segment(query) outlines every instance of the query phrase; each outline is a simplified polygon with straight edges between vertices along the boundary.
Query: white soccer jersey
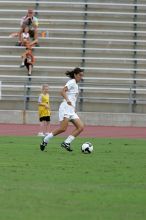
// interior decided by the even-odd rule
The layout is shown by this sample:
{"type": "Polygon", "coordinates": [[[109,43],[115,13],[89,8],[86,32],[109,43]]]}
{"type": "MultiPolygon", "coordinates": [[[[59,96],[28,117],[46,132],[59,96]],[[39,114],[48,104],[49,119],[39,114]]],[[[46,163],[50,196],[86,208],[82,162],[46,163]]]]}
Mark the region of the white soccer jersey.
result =
{"type": "MultiPolygon", "coordinates": [[[[75,79],[72,79],[68,81],[65,86],[66,88],[67,86],[68,90],[66,93],[68,98],[71,102],[74,107],[76,106],[76,102],[79,91],[79,89],[78,84],[77,84],[75,79]]],[[[65,98],[64,101],[66,102],[65,98]]]]}

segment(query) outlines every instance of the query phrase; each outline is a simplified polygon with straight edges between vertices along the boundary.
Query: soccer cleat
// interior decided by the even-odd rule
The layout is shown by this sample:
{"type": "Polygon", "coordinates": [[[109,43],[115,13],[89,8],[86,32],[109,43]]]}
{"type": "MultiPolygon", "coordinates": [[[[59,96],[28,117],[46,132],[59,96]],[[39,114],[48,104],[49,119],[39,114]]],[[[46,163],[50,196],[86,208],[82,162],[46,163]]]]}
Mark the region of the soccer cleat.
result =
{"type": "Polygon", "coordinates": [[[40,145],[40,150],[43,151],[44,151],[44,150],[47,145],[47,143],[43,141],[40,145]]]}
{"type": "Polygon", "coordinates": [[[73,151],[70,147],[70,144],[68,143],[63,142],[62,144],[61,142],[61,147],[65,149],[70,152],[73,151]]]}

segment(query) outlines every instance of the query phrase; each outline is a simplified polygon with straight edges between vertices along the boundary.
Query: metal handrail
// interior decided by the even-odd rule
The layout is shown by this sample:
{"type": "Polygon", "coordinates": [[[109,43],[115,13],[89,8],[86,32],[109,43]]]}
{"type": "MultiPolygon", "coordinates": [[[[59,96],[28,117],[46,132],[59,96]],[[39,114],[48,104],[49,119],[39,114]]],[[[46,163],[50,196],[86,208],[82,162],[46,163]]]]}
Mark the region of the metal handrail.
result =
{"type": "MultiPolygon", "coordinates": [[[[39,18],[39,23],[42,24],[54,24],[55,22],[62,23],[60,22],[66,23],[64,22],[69,23],[82,23],[86,22],[91,23],[101,23],[110,24],[108,23],[115,24],[132,24],[136,23],[137,24],[141,24],[145,25],[146,23],[146,22],[136,21],[137,22],[129,21],[124,21],[126,20],[122,21],[108,20],[88,20],[72,19],[43,19],[39,18]]],[[[0,18],[0,21],[16,21],[20,22],[20,18],[0,18]]]]}
{"type": "MultiPolygon", "coordinates": [[[[104,60],[109,61],[107,60],[112,61],[116,61],[114,60],[123,61],[135,61],[133,60],[138,61],[146,61],[146,58],[133,58],[119,57],[121,58],[114,57],[110,58],[112,57],[84,57],[85,60],[102,60],[102,61],[104,60]]],[[[56,59],[63,60],[81,60],[82,58],[82,56],[79,57],[75,56],[76,57],[72,56],[73,57],[69,56],[35,56],[36,59],[49,59],[49,60],[53,59],[58,60],[56,59]]],[[[0,58],[15,59],[15,58],[17,59],[21,57],[18,55],[0,55],[0,58]]]]}
{"type": "MultiPolygon", "coordinates": [[[[40,31],[52,31],[57,32],[55,31],[71,32],[80,32],[78,31],[83,32],[83,31],[92,32],[96,32],[94,33],[98,32],[96,33],[100,32],[115,33],[134,33],[134,31],[132,30],[118,30],[110,29],[112,30],[102,29],[91,29],[87,28],[89,29],[72,28],[39,28],[40,31]]],[[[19,31],[19,27],[0,27],[0,30],[6,30],[7,32],[12,31],[19,31]]],[[[141,33],[146,34],[146,31],[141,31],[137,30],[137,33],[141,33]]]]}
{"type": "MultiPolygon", "coordinates": [[[[146,78],[137,78],[135,79],[127,77],[92,77],[88,76],[88,77],[85,76],[83,77],[86,82],[86,80],[88,81],[93,80],[95,83],[95,80],[100,81],[100,80],[113,81],[126,81],[130,82],[130,81],[132,82],[133,80],[140,81],[145,81],[146,83],[146,78]]],[[[61,77],[60,79],[60,75],[56,76],[31,76],[32,79],[48,79],[52,80],[50,79],[58,80],[58,77],[60,81],[63,80],[63,81],[69,78],[65,76],[61,76],[61,77]]],[[[8,75],[0,75],[1,80],[3,78],[8,78],[12,80],[13,79],[27,79],[28,77],[29,76],[8,75]]]]}
{"type": "MultiPolygon", "coordinates": [[[[38,1],[40,0],[36,1],[40,4],[58,4],[56,5],[61,4],[68,4],[66,5],[70,4],[69,5],[73,4],[78,5],[82,5],[86,4],[84,2],[74,1],[67,2],[61,1],[60,2],[56,1],[38,1]]],[[[87,4],[92,5],[106,5],[111,6],[109,5],[113,6],[117,5],[118,6],[133,6],[133,4],[121,3],[104,3],[96,2],[98,3],[90,2],[87,4]]],[[[12,1],[6,0],[4,1],[0,0],[0,3],[15,3],[13,4],[18,3],[28,3],[26,4],[30,3],[31,4],[36,2],[34,1],[30,1],[32,0],[28,1],[26,0],[24,1],[20,0],[19,2],[14,0],[12,1]]],[[[137,6],[142,6],[142,7],[146,5],[144,4],[137,4],[137,6]]]]}
{"type": "MultiPolygon", "coordinates": [[[[64,10],[37,10],[38,13],[46,13],[51,14],[53,13],[58,14],[56,13],[65,14],[63,13],[70,14],[84,14],[84,11],[80,11],[64,10]]],[[[109,12],[105,11],[88,11],[88,14],[99,15],[97,14],[101,15],[99,14],[110,15],[134,15],[134,12],[119,12],[111,11],[113,12],[109,11],[111,12],[107,11],[109,12]]],[[[21,13],[22,12],[26,13],[27,11],[28,10],[24,10],[18,9],[20,10],[12,9],[0,9],[0,12],[9,12],[13,13],[17,12],[21,13]]],[[[142,13],[138,12],[137,15],[146,16],[146,13],[142,13]]]]}
{"type": "MultiPolygon", "coordinates": [[[[97,41],[98,43],[98,41],[107,42],[105,41],[110,42],[125,42],[129,43],[130,42],[132,43],[136,41],[137,42],[142,43],[146,43],[146,40],[141,40],[125,39],[120,39],[106,38],[108,39],[104,38],[86,38],[87,41],[95,41],[93,42],[97,41]]],[[[79,37],[78,38],[74,37],[38,37],[39,39],[44,40],[62,40],[60,41],[64,40],[67,41],[65,40],[80,41],[85,40],[85,38],[79,37]]],[[[0,35],[0,39],[15,39],[15,38],[5,35],[1,36],[0,35]]]]}
{"type": "MultiPolygon", "coordinates": [[[[129,52],[136,51],[133,49],[117,48],[88,48],[90,47],[86,48],[86,50],[91,51],[116,51],[129,52]]],[[[83,49],[82,47],[54,47],[56,46],[50,47],[52,46],[46,47],[48,46],[43,47],[39,46],[41,47],[35,47],[35,50],[39,50],[42,49],[46,50],[50,49],[51,50],[57,50],[55,49],[60,50],[79,50],[79,51],[83,49]]],[[[7,46],[3,45],[5,46],[0,45],[0,48],[9,49],[22,49],[26,47],[20,46],[7,46]]],[[[136,49],[137,52],[146,52],[146,49],[136,49]]]]}
{"type": "MultiPolygon", "coordinates": [[[[60,2],[56,1],[38,1],[40,0],[36,1],[39,3],[37,4],[55,4],[60,5],[58,4],[63,5],[61,4],[66,5],[83,5],[86,3],[77,1],[76,2],[74,1],[67,2],[61,1],[60,2]]],[[[91,5],[96,6],[94,5],[101,6],[118,6],[133,7],[134,4],[130,3],[132,4],[128,3],[105,3],[99,2],[93,3],[95,2],[90,2],[87,4],[91,5]]],[[[19,2],[17,1],[12,0],[14,1],[3,0],[5,1],[0,0],[0,3],[10,3],[14,4],[18,3],[21,4],[23,3],[30,4],[34,3],[35,5],[35,1],[30,1],[32,0],[28,1],[26,0],[24,1],[20,0],[19,2]]],[[[146,4],[141,4],[137,3],[139,4],[135,4],[139,7],[146,7],[146,4]]]]}
{"type": "MultiPolygon", "coordinates": [[[[140,91],[146,91],[146,88],[136,88],[128,87],[130,88],[125,87],[121,88],[122,87],[101,87],[95,86],[91,87],[87,86],[80,86],[80,89],[83,89],[89,91],[87,92],[94,90],[92,91],[99,90],[105,90],[106,92],[111,91],[135,91],[133,90],[140,91]]],[[[22,88],[26,87],[24,88],[39,89],[40,91],[41,86],[39,85],[22,85],[12,84],[14,85],[6,84],[1,84],[1,88],[22,88]]],[[[52,85],[54,86],[49,86],[50,89],[60,89],[63,87],[61,86],[56,86],[52,85]]]]}
{"type": "MultiPolygon", "coordinates": [[[[117,68],[101,67],[84,67],[84,70],[107,70],[108,72],[111,71],[133,71],[136,69],[132,68],[117,68]]],[[[43,66],[37,65],[33,68],[38,69],[60,69],[64,70],[69,69],[74,69],[74,66],[43,66]]],[[[0,68],[19,68],[19,65],[0,65],[0,68]]],[[[146,72],[146,69],[144,68],[137,68],[137,71],[142,71],[146,72]]]]}
{"type": "MultiPolygon", "coordinates": [[[[69,5],[67,4],[72,5],[70,4],[78,5],[82,5],[86,4],[84,2],[74,1],[67,2],[61,1],[60,2],[56,1],[38,1],[40,0],[36,1],[40,4],[62,4],[69,5]]],[[[100,2],[102,3],[98,2],[94,3],[95,2],[90,2],[87,4],[92,5],[103,5],[107,6],[105,5],[112,6],[133,6],[132,2],[131,4],[129,3],[104,3],[100,2]]],[[[0,0],[0,3],[11,3],[13,4],[18,3],[22,4],[20,3],[24,3],[31,4],[36,2],[34,1],[30,1],[32,0],[27,1],[27,0],[24,1],[20,0],[19,2],[14,0],[13,1],[5,0],[4,1],[0,0]]],[[[146,6],[146,4],[135,4],[140,7],[141,5],[141,7],[146,6]]]]}
{"type": "MultiPolygon", "coordinates": [[[[73,19],[44,19],[39,18],[39,23],[42,24],[43,24],[43,21],[45,25],[46,23],[44,22],[47,22],[53,24],[53,22],[55,22],[62,23],[60,22],[66,23],[64,22],[70,23],[68,22],[75,23],[81,23],[85,22],[92,23],[103,23],[108,24],[106,23],[117,24],[131,24],[135,23],[140,24],[146,24],[146,22],[136,21],[137,22],[129,21],[124,21],[126,20],[122,21],[108,20],[93,20],[85,19],[87,20],[73,19]]],[[[20,21],[20,18],[0,18],[0,21],[20,21]]]]}

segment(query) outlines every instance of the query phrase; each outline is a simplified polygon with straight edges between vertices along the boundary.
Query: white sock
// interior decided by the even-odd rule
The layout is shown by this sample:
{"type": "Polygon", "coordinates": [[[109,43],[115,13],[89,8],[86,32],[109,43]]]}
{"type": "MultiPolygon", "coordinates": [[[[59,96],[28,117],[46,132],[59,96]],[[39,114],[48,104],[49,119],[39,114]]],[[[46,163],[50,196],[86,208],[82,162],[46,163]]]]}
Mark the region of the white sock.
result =
{"type": "Polygon", "coordinates": [[[70,135],[70,137],[69,135],[65,141],[63,142],[68,143],[70,144],[75,138],[74,136],[70,135]]]}
{"type": "Polygon", "coordinates": [[[44,138],[44,142],[47,143],[48,143],[48,142],[52,137],[53,139],[53,135],[54,134],[50,133],[44,138]]]}

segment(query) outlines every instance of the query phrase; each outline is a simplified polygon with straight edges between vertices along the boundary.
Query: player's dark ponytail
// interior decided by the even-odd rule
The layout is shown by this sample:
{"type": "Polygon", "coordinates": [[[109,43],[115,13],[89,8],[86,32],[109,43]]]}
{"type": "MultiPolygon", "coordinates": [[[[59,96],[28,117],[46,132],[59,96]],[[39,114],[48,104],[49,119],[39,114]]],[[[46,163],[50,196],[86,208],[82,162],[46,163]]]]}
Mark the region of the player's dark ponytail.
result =
{"type": "Polygon", "coordinates": [[[65,74],[72,79],[76,78],[75,77],[74,75],[80,74],[79,73],[84,71],[84,70],[78,67],[76,68],[75,69],[71,71],[67,71],[65,74]]]}

